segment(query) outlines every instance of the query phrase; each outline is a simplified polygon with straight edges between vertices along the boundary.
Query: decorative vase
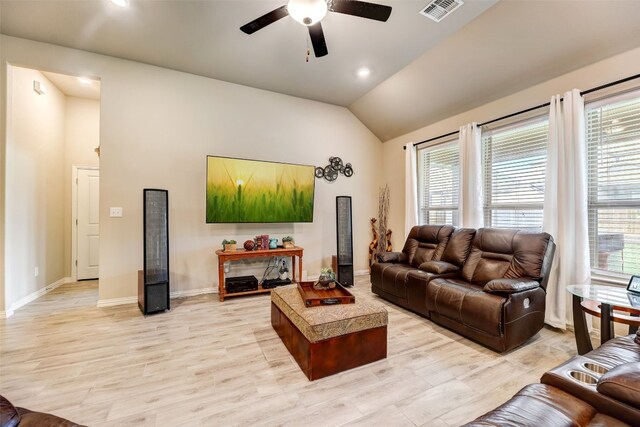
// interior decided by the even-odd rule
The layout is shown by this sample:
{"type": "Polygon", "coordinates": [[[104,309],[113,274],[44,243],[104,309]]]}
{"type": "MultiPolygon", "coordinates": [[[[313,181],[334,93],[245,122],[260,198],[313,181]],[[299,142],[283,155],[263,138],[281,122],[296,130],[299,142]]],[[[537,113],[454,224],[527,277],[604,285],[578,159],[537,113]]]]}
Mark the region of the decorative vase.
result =
{"type": "Polygon", "coordinates": [[[236,245],[235,243],[233,244],[225,244],[224,247],[224,251],[236,251],[236,245]]]}
{"type": "Polygon", "coordinates": [[[269,249],[275,249],[277,248],[278,240],[277,238],[272,238],[270,239],[269,240],[269,249]]]}

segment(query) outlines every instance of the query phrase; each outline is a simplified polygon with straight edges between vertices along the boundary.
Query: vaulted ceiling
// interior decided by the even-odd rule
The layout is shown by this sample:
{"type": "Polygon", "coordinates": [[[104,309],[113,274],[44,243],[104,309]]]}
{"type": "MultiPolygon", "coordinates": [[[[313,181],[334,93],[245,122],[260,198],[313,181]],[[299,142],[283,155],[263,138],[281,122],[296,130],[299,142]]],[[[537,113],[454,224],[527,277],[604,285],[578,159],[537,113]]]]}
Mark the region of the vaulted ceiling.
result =
{"type": "Polygon", "coordinates": [[[305,59],[308,44],[307,29],[288,16],[251,35],[244,34],[238,27],[284,4],[287,0],[131,1],[127,8],[119,8],[107,0],[61,1],[1,0],[0,5],[0,33],[8,35],[46,42],[141,62],[295,96],[346,106],[383,141],[392,138],[615,54],[640,46],[640,1],[633,0],[612,2],[556,0],[469,0],[438,24],[418,14],[430,1],[400,0],[374,0],[394,8],[386,23],[330,12],[322,22],[329,53],[326,57],[305,59]],[[361,67],[370,67],[371,73],[367,79],[358,78],[356,72],[361,67]]]}

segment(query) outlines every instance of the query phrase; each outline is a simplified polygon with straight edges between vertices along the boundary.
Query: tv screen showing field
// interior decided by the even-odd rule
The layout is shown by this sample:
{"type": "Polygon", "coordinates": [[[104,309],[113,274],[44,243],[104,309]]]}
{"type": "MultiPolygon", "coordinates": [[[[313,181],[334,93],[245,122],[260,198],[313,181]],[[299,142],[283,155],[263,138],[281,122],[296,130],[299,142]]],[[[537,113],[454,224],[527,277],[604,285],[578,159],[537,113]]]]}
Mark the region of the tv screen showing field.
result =
{"type": "Polygon", "coordinates": [[[296,222],[313,222],[315,174],[313,166],[240,159],[221,157],[207,156],[206,209],[206,223],[273,223],[296,222]]]}

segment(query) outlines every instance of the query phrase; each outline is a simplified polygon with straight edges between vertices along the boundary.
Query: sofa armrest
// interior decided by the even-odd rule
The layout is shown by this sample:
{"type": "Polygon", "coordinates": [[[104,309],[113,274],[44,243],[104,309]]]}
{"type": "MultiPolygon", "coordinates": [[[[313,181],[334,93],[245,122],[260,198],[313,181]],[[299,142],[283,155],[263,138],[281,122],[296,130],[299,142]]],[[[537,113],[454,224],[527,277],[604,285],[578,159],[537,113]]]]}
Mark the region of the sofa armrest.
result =
{"type": "Polygon", "coordinates": [[[640,409],[640,362],[622,364],[615,367],[601,376],[597,384],[597,391],[612,398],[630,405],[636,408],[640,409]]]}
{"type": "Polygon", "coordinates": [[[485,292],[494,293],[505,293],[509,294],[534,289],[540,286],[538,282],[529,278],[517,278],[515,279],[501,278],[492,280],[485,285],[483,289],[485,292]]]}
{"type": "Polygon", "coordinates": [[[379,262],[394,263],[408,263],[408,257],[406,253],[400,252],[384,252],[377,255],[378,260],[379,262]]]}
{"type": "Polygon", "coordinates": [[[420,264],[419,269],[426,272],[436,274],[440,274],[455,273],[460,271],[460,268],[454,265],[447,262],[441,261],[428,261],[420,264]]]}

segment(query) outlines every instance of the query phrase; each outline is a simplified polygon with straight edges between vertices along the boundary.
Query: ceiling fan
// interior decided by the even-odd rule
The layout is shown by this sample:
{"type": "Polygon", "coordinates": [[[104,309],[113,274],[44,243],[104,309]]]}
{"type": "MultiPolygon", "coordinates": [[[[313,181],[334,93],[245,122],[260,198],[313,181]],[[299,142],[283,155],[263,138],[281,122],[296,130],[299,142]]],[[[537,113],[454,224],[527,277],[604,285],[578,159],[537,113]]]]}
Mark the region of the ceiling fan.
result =
{"type": "Polygon", "coordinates": [[[385,22],[390,16],[392,8],[388,6],[355,0],[289,0],[288,4],[280,7],[242,26],[240,30],[247,34],[251,34],[271,24],[288,15],[301,24],[307,26],[316,58],[329,54],[327,48],[322,27],[320,21],[326,16],[327,12],[334,12],[385,22]]]}

